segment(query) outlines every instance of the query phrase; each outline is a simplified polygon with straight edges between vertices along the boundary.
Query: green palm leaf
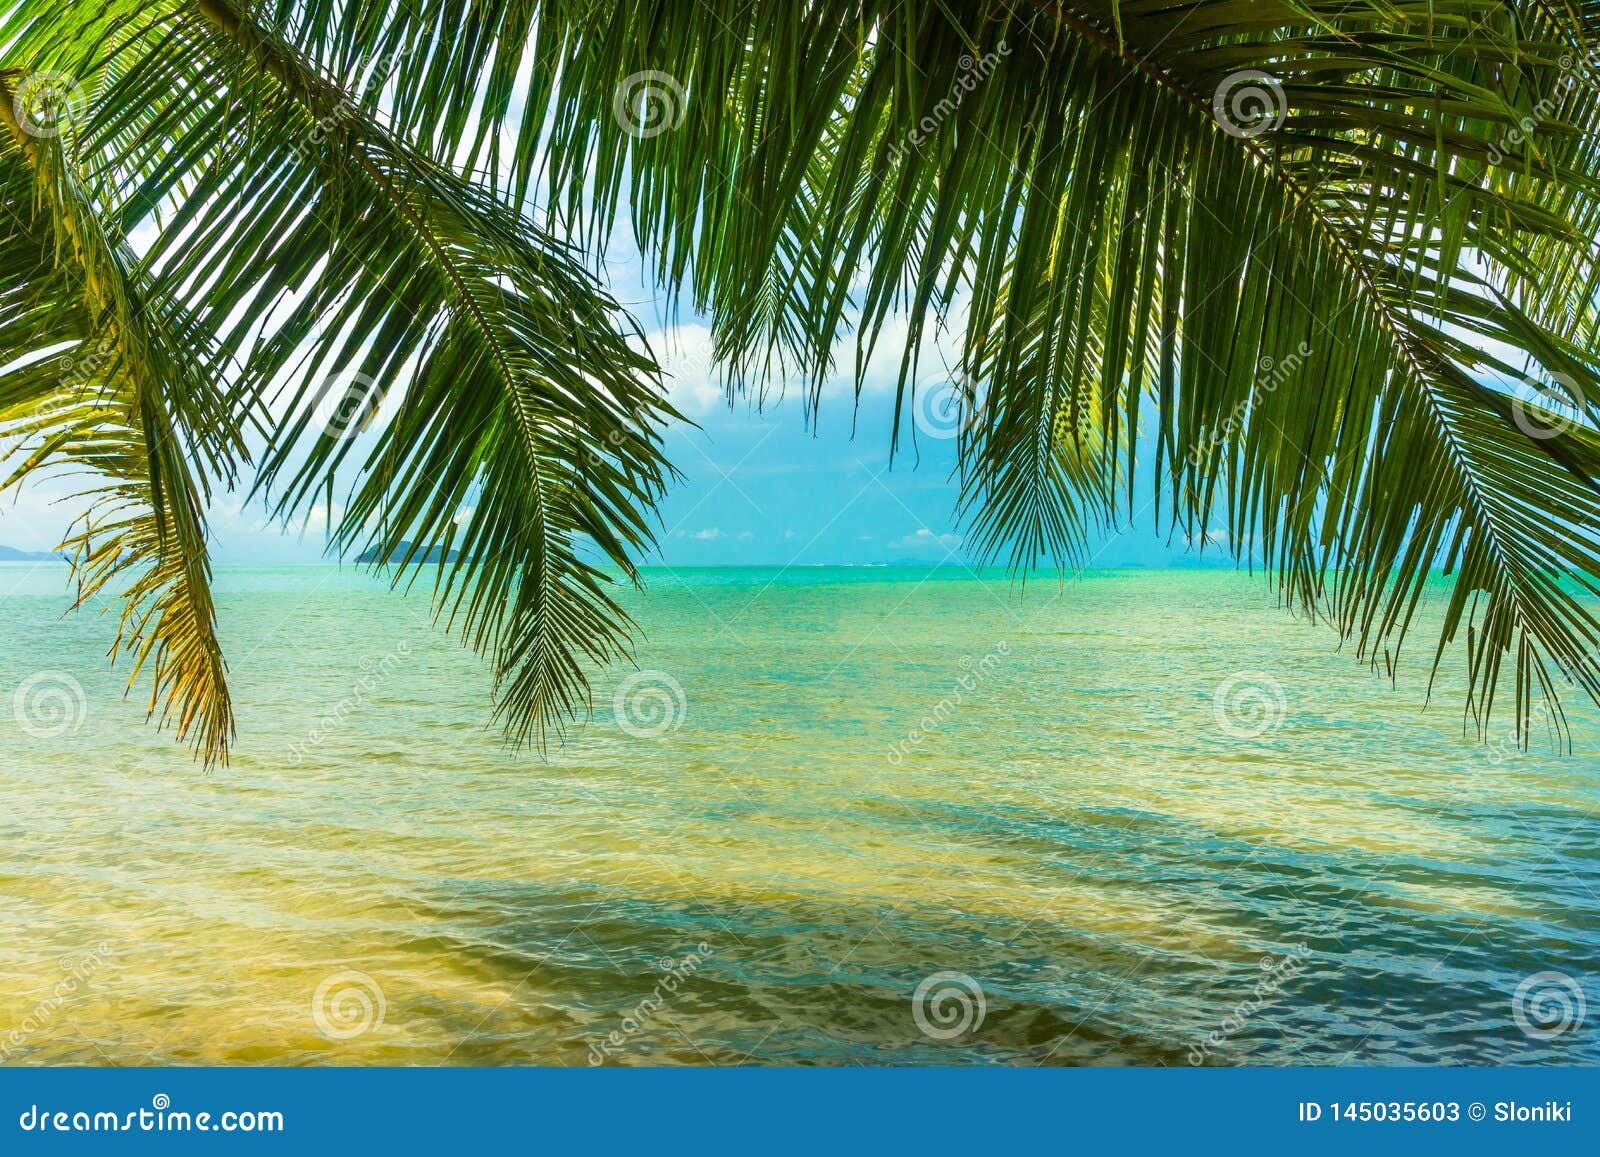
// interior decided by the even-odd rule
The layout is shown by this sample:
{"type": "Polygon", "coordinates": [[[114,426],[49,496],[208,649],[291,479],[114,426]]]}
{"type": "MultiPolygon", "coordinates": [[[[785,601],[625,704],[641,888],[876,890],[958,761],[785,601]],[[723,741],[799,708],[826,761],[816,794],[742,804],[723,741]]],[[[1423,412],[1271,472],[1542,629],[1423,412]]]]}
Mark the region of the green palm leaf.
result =
{"type": "Polygon", "coordinates": [[[148,662],[152,671],[151,714],[174,728],[208,764],[224,760],[235,728],[216,622],[203,516],[210,475],[231,479],[233,462],[244,453],[237,413],[213,386],[212,370],[193,355],[205,340],[170,303],[147,295],[128,249],[109,240],[91,197],[81,185],[59,137],[30,133],[17,118],[10,79],[0,74],[0,154],[9,227],[0,241],[7,265],[15,258],[28,273],[21,285],[48,295],[5,329],[8,372],[0,376],[0,433],[33,446],[4,485],[11,486],[53,464],[94,473],[82,528],[64,545],[72,548],[79,605],[98,600],[111,587],[124,603],[112,655],[131,655],[130,688],[148,662]],[[15,363],[64,340],[77,341],[68,354],[15,363]]]}
{"type": "MultiPolygon", "coordinates": [[[[627,654],[627,626],[601,564],[631,568],[651,541],[651,511],[670,477],[658,431],[670,414],[649,351],[585,267],[626,223],[669,294],[707,312],[732,391],[801,382],[810,407],[852,337],[856,375],[902,319],[901,409],[930,381],[917,357],[936,329],[960,333],[962,507],[973,544],[1020,567],[1086,561],[1096,529],[1132,515],[1145,477],[1166,530],[1260,556],[1291,602],[1323,615],[1376,662],[1394,660],[1438,570],[1453,576],[1431,662],[1465,637],[1472,717],[1482,726],[1506,682],[1519,729],[1565,677],[1600,697],[1600,631],[1589,598],[1600,575],[1599,335],[1600,93],[1593,60],[1599,8],[1540,0],[1236,0],[776,4],[714,0],[684,6],[519,0],[497,5],[286,0],[111,0],[99,5],[21,6],[0,20],[6,67],[70,71],[95,94],[73,145],[84,194],[42,199],[98,225],[127,301],[159,302],[217,387],[207,395],[180,364],[146,367],[184,461],[146,455],[152,508],[167,516],[166,479],[228,477],[236,440],[206,443],[202,407],[272,414],[258,485],[286,519],[341,496],[334,546],[404,554],[396,581],[414,581],[430,551],[461,551],[432,575],[435,607],[496,663],[500,711],[514,739],[533,739],[586,702],[588,667],[627,654]],[[153,221],[159,236],[142,260],[122,255],[120,237],[153,221]],[[1542,405],[1524,395],[1559,384],[1574,406],[1542,405]]],[[[0,255],[26,282],[0,299],[0,348],[26,364],[0,375],[0,396],[67,455],[90,461],[98,420],[47,422],[38,349],[101,331],[107,305],[74,292],[59,263],[23,246],[0,255]]],[[[159,429],[134,409],[105,416],[106,430],[159,429]]]]}
{"type": "Polygon", "coordinates": [[[667,477],[658,428],[672,414],[647,349],[567,248],[473,183],[402,140],[364,105],[371,95],[342,88],[240,7],[208,0],[201,4],[124,4],[101,46],[106,84],[84,136],[121,169],[146,174],[136,200],[166,219],[145,264],[157,291],[185,301],[243,371],[231,388],[278,415],[256,484],[285,519],[342,489],[345,509],[333,528],[333,546],[397,561],[396,583],[413,581],[429,556],[452,555],[432,577],[436,607],[497,665],[498,709],[513,740],[543,740],[546,728],[585,706],[587,666],[627,654],[627,619],[608,593],[607,561],[625,568],[650,545],[650,513],[667,477]],[[387,400],[395,413],[370,450],[356,450],[365,422],[387,400]]]}
{"type": "MultiPolygon", "coordinates": [[[[1138,470],[1154,471],[1166,517],[1199,541],[1219,520],[1235,543],[1257,543],[1290,598],[1325,613],[1377,660],[1398,649],[1433,569],[1455,576],[1435,657],[1466,628],[1471,634],[1471,712],[1485,720],[1507,655],[1514,656],[1518,726],[1561,669],[1594,694],[1597,623],[1577,591],[1599,573],[1592,409],[1562,429],[1506,391],[1505,380],[1560,381],[1595,401],[1596,89],[1585,58],[1592,23],[1563,6],[1469,3],[1127,4],[764,7],[755,19],[732,3],[671,14],[643,4],[601,14],[579,5],[542,4],[522,54],[491,53],[480,30],[447,50],[490,71],[531,66],[535,93],[516,121],[518,195],[546,179],[554,207],[597,236],[624,204],[666,283],[712,313],[722,349],[744,359],[731,377],[761,376],[779,349],[786,368],[821,377],[838,336],[854,321],[863,356],[896,310],[910,319],[902,394],[917,380],[914,356],[930,323],[966,316],[961,376],[985,407],[964,447],[965,502],[976,542],[1021,564],[1077,557],[1138,470]],[[670,77],[671,131],[641,133],[614,106],[632,77],[670,77]],[[1234,98],[1253,83],[1266,118],[1257,124],[1234,98]]],[[[430,124],[443,102],[473,99],[445,81],[442,47],[402,75],[396,114],[430,124]]],[[[410,42],[439,12],[428,4],[383,22],[381,36],[410,42]]],[[[332,51],[334,24],[310,15],[299,34],[318,51],[332,51]]],[[[486,106],[472,143],[492,142],[514,113],[486,106]]],[[[526,35],[508,10],[501,35],[526,35]]]]}

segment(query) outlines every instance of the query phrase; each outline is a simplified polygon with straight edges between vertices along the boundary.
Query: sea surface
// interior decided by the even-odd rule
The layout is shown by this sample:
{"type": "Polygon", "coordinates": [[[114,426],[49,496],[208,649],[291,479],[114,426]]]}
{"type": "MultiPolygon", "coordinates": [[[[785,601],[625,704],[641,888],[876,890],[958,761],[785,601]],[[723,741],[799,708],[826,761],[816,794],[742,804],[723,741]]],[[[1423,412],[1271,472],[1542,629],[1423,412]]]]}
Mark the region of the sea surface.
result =
{"type": "Polygon", "coordinates": [[[216,588],[240,724],[232,764],[208,775],[146,722],[147,681],[124,699],[125,672],[107,667],[113,616],[69,614],[64,566],[0,566],[0,1062],[15,1064],[1512,1064],[1600,1062],[1600,717],[1569,702],[1575,754],[1518,750],[1502,713],[1485,744],[1464,733],[1457,652],[1427,697],[1433,635],[1417,633],[1392,685],[1319,625],[1286,615],[1260,577],[1211,569],[1093,572],[1067,583],[916,569],[654,570],[627,600],[643,629],[633,668],[600,679],[593,716],[545,756],[509,751],[488,724],[491,682],[483,663],[427,618],[424,590],[405,598],[363,571],[331,567],[220,570],[216,588]]]}

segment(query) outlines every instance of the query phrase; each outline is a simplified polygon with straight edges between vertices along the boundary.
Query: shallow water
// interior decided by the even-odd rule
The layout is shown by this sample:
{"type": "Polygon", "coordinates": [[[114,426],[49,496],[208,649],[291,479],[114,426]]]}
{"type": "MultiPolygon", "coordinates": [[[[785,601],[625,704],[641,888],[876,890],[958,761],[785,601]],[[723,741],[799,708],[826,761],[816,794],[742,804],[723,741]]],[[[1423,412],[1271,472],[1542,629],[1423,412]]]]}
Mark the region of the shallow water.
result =
{"type": "Polygon", "coordinates": [[[1600,723],[1593,708],[1574,711],[1575,757],[1513,751],[1502,719],[1488,748],[1462,736],[1458,694],[1446,676],[1423,713],[1431,639],[1416,638],[1396,691],[1314,625],[1283,616],[1259,579],[1215,571],[1098,572],[1067,586],[904,570],[654,571],[647,594],[627,598],[645,631],[632,684],[615,672],[597,688],[595,717],[547,759],[509,753],[486,727],[489,679],[479,662],[373,578],[332,568],[223,570],[218,591],[241,726],[233,765],[207,777],[143,722],[144,702],[104,666],[112,621],[64,610],[64,567],[0,566],[0,709],[23,688],[28,729],[0,710],[0,1053],[8,1063],[1088,1063],[1099,1064],[1572,1063],[1600,1061],[1600,723]],[[1591,1023],[1575,1024],[1585,986],[1591,1023]]]}

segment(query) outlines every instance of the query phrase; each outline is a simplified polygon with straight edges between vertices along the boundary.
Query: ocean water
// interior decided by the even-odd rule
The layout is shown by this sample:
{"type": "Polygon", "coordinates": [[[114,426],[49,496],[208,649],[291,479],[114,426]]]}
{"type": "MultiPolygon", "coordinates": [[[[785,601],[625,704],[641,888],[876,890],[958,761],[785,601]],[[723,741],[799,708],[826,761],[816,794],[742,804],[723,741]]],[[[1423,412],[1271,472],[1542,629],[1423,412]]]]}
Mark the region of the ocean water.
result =
{"type": "Polygon", "coordinates": [[[594,716],[545,757],[510,752],[487,726],[490,682],[481,662],[373,576],[332,567],[222,570],[217,587],[241,730],[231,766],[208,775],[144,722],[144,701],[105,665],[113,621],[66,608],[64,567],[0,567],[0,727],[0,1061],[87,1064],[1225,1064],[1596,1063],[1600,1050],[1600,718],[1572,704],[1575,755],[1516,751],[1503,718],[1486,746],[1463,734],[1454,656],[1424,711],[1432,636],[1417,635],[1396,687],[1336,645],[1328,629],[1284,615],[1261,580],[1221,571],[1095,572],[1067,584],[912,570],[657,570],[629,601],[644,630],[634,671],[609,673],[597,686],[594,716]]]}

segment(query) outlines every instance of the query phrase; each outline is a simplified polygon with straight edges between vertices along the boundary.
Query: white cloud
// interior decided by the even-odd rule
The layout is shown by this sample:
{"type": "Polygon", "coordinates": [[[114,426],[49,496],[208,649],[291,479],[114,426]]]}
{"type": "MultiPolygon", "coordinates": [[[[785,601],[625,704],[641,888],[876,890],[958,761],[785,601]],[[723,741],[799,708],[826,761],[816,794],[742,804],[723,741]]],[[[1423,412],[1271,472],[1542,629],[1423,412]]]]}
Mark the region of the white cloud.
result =
{"type": "Polygon", "coordinates": [[[0,544],[27,551],[53,551],[67,534],[73,521],[89,507],[88,501],[77,496],[70,480],[52,479],[45,481],[25,484],[8,491],[0,501],[0,544]]]}
{"type": "Polygon", "coordinates": [[[160,235],[160,230],[154,218],[146,218],[143,222],[130,231],[126,239],[129,245],[138,255],[143,256],[148,253],[160,235]]]}
{"type": "Polygon", "coordinates": [[[214,499],[207,512],[208,525],[215,531],[250,534],[257,534],[265,532],[281,533],[281,524],[270,523],[264,511],[258,507],[247,507],[242,496],[237,493],[224,493],[214,499]]]}
{"type": "Polygon", "coordinates": [[[952,533],[934,534],[929,528],[922,528],[888,544],[891,549],[912,550],[936,550],[953,551],[959,548],[963,541],[961,536],[952,533]]]}
{"type": "Polygon", "coordinates": [[[699,530],[694,532],[690,537],[696,540],[707,541],[715,540],[722,537],[722,531],[718,528],[713,527],[699,530]]]}
{"type": "MultiPolygon", "coordinates": [[[[942,327],[933,316],[926,319],[919,344],[915,373],[910,384],[921,386],[947,382],[959,360],[958,355],[967,324],[967,301],[962,297],[952,307],[942,327]]],[[[863,374],[863,393],[892,395],[898,385],[902,360],[910,332],[909,320],[902,314],[885,318],[863,374]]],[[[856,334],[848,333],[840,336],[833,348],[836,376],[825,383],[824,396],[849,396],[853,390],[856,352],[856,334]]]]}
{"type": "MultiPolygon", "coordinates": [[[[701,419],[726,403],[726,393],[719,383],[709,326],[693,323],[663,328],[647,338],[664,371],[670,400],[686,417],[701,419]]],[[[914,383],[921,389],[948,382],[957,360],[967,321],[967,302],[963,296],[954,303],[942,327],[932,316],[926,321],[920,342],[914,383]]],[[[897,387],[903,354],[911,331],[907,317],[897,314],[885,318],[864,370],[862,387],[865,394],[892,395],[897,387]]],[[[854,388],[857,311],[847,312],[847,324],[833,345],[834,373],[823,383],[823,398],[850,398],[854,388]]],[[[776,358],[770,367],[776,372],[776,358]]]]}
{"type": "Polygon", "coordinates": [[[712,340],[710,328],[699,323],[678,326],[650,335],[648,340],[662,367],[672,404],[687,417],[700,418],[708,414],[725,400],[724,390],[715,382],[716,374],[711,352],[712,340]]]}

